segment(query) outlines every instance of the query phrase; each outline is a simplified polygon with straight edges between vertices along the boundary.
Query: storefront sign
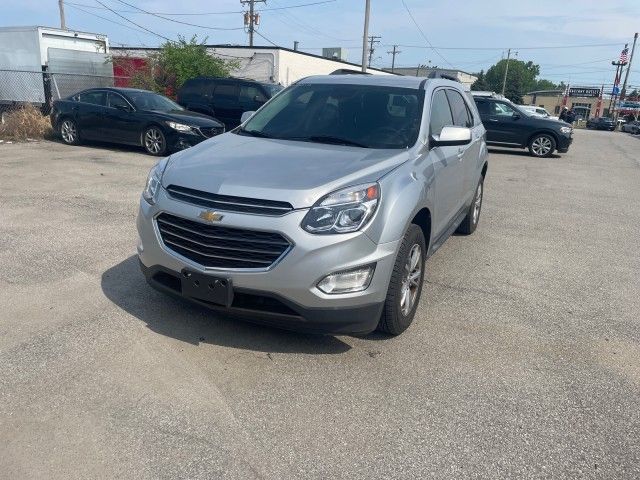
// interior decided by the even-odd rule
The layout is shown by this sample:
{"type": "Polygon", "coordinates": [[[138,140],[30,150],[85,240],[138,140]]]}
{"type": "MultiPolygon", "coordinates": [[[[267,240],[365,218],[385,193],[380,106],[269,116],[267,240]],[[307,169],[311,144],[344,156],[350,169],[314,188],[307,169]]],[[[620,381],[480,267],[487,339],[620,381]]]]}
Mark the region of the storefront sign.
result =
{"type": "Polygon", "coordinates": [[[569,97],[600,97],[600,88],[596,87],[574,87],[569,89],[569,97]]]}

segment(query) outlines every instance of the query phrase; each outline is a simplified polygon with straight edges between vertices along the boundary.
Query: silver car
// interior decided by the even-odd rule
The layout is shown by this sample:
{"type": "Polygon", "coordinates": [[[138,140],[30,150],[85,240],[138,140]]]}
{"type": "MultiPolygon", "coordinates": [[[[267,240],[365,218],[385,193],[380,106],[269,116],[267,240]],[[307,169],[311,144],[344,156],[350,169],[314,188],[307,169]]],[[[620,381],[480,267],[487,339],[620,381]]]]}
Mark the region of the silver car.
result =
{"type": "Polygon", "coordinates": [[[336,75],[305,78],[281,92],[237,128],[158,162],[150,172],[141,200],[137,225],[140,238],[138,252],[141,268],[148,282],[157,289],[245,319],[295,330],[341,334],[360,334],[377,330],[398,335],[413,322],[425,276],[425,262],[454,231],[470,235],[478,225],[483,195],[483,181],[487,171],[485,131],[473,101],[468,100],[460,84],[448,80],[390,76],[336,75]]]}

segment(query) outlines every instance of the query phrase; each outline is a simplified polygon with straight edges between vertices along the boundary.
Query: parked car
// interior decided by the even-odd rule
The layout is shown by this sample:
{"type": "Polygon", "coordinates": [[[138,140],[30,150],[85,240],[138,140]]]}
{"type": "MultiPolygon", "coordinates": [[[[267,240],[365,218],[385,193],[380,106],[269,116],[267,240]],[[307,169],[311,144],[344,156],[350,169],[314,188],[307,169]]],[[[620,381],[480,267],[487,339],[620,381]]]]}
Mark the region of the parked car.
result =
{"type": "Polygon", "coordinates": [[[85,140],[95,140],[141,146],[151,155],[162,156],[168,153],[193,146],[209,138],[224,132],[224,125],[215,119],[205,115],[188,111],[166,97],[146,90],[123,88],[95,88],[82,91],[68,98],[54,102],[50,116],[52,126],[65,143],[73,145],[85,140]]]}
{"type": "Polygon", "coordinates": [[[419,301],[424,278],[425,259],[434,253],[454,231],[471,235],[479,223],[488,156],[485,140],[485,131],[473,102],[466,99],[460,84],[449,80],[390,76],[330,75],[304,78],[274,98],[235,130],[162,160],[151,169],[142,195],[137,223],[140,240],[138,251],[141,267],[148,282],[158,290],[188,298],[202,305],[282,327],[316,332],[363,333],[377,329],[398,335],[412,323],[419,301]]]}
{"type": "Polygon", "coordinates": [[[555,150],[559,153],[566,153],[571,145],[573,129],[571,125],[565,122],[533,115],[501,96],[486,95],[483,91],[481,95],[471,92],[487,132],[487,144],[500,147],[519,148],[528,148],[531,155],[538,157],[549,157],[555,150]]]}
{"type": "Polygon", "coordinates": [[[634,134],[640,134],[640,121],[636,120],[635,121],[627,122],[621,126],[621,131],[626,132],[628,132],[634,134]]]}
{"type": "Polygon", "coordinates": [[[616,127],[615,122],[611,118],[605,117],[596,117],[587,119],[586,128],[590,129],[614,131],[616,127]]]}
{"type": "Polygon", "coordinates": [[[207,77],[198,77],[186,81],[178,92],[177,99],[178,103],[189,110],[213,116],[223,122],[229,131],[240,124],[242,113],[246,111],[255,111],[284,87],[278,85],[242,79],[207,77]]]}
{"type": "Polygon", "coordinates": [[[557,120],[559,119],[559,117],[551,115],[547,110],[542,107],[537,106],[533,105],[520,105],[519,108],[524,110],[532,115],[539,116],[543,118],[547,118],[557,120]]]}

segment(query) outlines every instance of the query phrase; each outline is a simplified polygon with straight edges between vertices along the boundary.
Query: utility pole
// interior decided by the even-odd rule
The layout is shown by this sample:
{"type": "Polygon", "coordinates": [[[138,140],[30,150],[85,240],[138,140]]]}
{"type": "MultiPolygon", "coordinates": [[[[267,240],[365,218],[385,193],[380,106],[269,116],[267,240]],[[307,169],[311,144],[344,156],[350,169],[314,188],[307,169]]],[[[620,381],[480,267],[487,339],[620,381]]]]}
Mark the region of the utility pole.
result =
{"type": "Polygon", "coordinates": [[[362,72],[366,72],[367,68],[366,63],[367,54],[366,53],[367,49],[368,37],[369,19],[370,13],[370,0],[366,0],[365,10],[364,27],[363,37],[362,56],[361,68],[362,72]]]}
{"type": "Polygon", "coordinates": [[[369,69],[371,67],[372,57],[373,59],[373,54],[375,51],[374,44],[380,43],[380,38],[382,38],[381,36],[377,36],[373,35],[374,36],[369,36],[369,40],[370,44],[369,48],[368,65],[369,69]]]}
{"type": "Polygon", "coordinates": [[[66,30],[66,23],[64,7],[64,0],[58,0],[59,11],[60,17],[60,23],[61,29],[66,30]]]}
{"type": "Polygon", "coordinates": [[[637,31],[634,36],[634,39],[631,52],[628,63],[627,68],[620,95],[620,101],[624,101],[626,97],[626,89],[630,72],[632,67],[632,63],[637,40],[639,35],[637,31]]]}
{"type": "Polygon", "coordinates": [[[391,72],[394,73],[395,63],[395,59],[396,55],[400,54],[402,52],[398,50],[397,51],[398,45],[393,45],[393,49],[392,51],[388,51],[387,53],[392,55],[392,61],[391,72]]]}
{"type": "Polygon", "coordinates": [[[244,17],[244,24],[248,27],[249,39],[249,46],[254,46],[254,37],[255,27],[259,22],[259,14],[255,14],[255,3],[265,3],[267,0],[240,0],[240,4],[244,5],[249,4],[249,12],[245,12],[244,17]]]}
{"type": "MultiPolygon", "coordinates": [[[[612,92],[609,105],[609,117],[615,121],[617,118],[617,114],[615,113],[617,101],[620,95],[619,85],[623,69],[627,62],[621,61],[623,60],[622,53],[620,59],[618,62],[611,61],[611,65],[616,66],[616,70],[612,92]]],[[[625,44],[625,49],[624,47],[623,53],[627,50],[628,44],[625,44]]]]}
{"type": "Polygon", "coordinates": [[[503,81],[502,89],[501,93],[504,97],[506,86],[507,77],[509,65],[510,55],[511,50],[509,48],[508,51],[506,62],[506,66],[503,81]]]}

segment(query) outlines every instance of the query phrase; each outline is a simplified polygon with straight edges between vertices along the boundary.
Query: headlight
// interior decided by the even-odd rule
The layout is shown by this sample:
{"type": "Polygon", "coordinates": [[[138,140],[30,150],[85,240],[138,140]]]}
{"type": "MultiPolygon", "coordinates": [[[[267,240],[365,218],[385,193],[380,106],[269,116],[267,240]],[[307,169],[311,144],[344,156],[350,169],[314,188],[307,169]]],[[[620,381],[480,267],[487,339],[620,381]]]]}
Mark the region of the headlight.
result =
{"type": "Polygon", "coordinates": [[[156,198],[161,186],[162,176],[167,165],[170,157],[168,157],[161,160],[150,170],[142,195],[145,200],[151,205],[155,204],[156,198]]]}
{"type": "Polygon", "coordinates": [[[188,132],[192,130],[190,126],[183,124],[170,121],[166,122],[169,127],[175,130],[183,132],[188,132]]]}
{"type": "Polygon", "coordinates": [[[570,127],[561,127],[560,130],[560,132],[564,134],[568,134],[572,132],[572,128],[570,127]]]}
{"type": "Polygon", "coordinates": [[[303,220],[301,226],[310,233],[319,234],[348,233],[357,231],[366,225],[372,217],[379,202],[380,190],[379,184],[372,183],[345,188],[330,194],[322,198],[312,207],[303,220]]]}

